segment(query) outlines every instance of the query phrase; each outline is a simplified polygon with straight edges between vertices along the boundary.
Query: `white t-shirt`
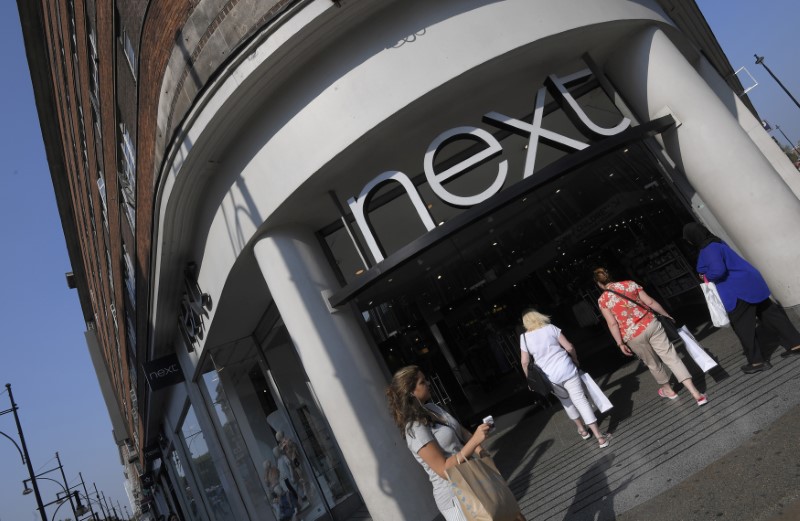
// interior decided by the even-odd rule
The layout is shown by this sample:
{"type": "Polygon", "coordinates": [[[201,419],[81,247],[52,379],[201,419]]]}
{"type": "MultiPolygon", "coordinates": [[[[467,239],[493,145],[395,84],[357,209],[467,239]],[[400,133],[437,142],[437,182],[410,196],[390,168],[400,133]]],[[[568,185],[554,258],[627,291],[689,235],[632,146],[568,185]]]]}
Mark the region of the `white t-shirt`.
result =
{"type": "Polygon", "coordinates": [[[418,454],[419,450],[435,439],[441,448],[446,459],[464,447],[458,436],[460,425],[457,420],[441,408],[429,402],[424,406],[445,420],[448,425],[434,424],[426,426],[416,422],[411,423],[406,432],[406,443],[416,459],[422,466],[428,475],[433,487],[433,496],[440,511],[453,507],[453,496],[449,481],[442,478],[431,469],[418,454]]]}
{"type": "Polygon", "coordinates": [[[559,342],[561,330],[552,324],[533,331],[527,332],[520,336],[520,351],[526,351],[531,355],[535,362],[544,372],[552,383],[561,386],[565,381],[578,375],[578,371],[569,355],[559,342]]]}

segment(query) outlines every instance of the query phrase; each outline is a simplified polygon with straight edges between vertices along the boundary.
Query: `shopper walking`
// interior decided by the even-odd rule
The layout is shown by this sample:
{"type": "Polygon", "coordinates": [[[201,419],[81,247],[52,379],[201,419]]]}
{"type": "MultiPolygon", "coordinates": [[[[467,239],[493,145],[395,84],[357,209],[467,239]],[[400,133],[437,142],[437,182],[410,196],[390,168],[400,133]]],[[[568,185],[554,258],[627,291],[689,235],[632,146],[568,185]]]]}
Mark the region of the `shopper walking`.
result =
{"type": "Polygon", "coordinates": [[[655,317],[651,310],[671,318],[661,305],[646,293],[640,285],[631,280],[615,282],[605,268],[600,267],[594,270],[593,279],[603,292],[597,301],[612,336],[624,355],[631,356],[635,353],[646,365],[660,387],[658,391],[659,396],[675,400],[678,396],[669,383],[670,374],[664,366],[666,365],[679,382],[692,394],[698,406],[705,405],[708,400],[707,396],[699,392],[692,382],[691,376],[672,345],[659,321],[655,317]]]}
{"type": "Polygon", "coordinates": [[[742,344],[747,363],[740,368],[744,373],[749,374],[763,371],[771,367],[769,361],[765,359],[761,346],[756,336],[756,319],[774,330],[786,350],[781,356],[786,357],[800,354],[800,333],[789,320],[784,310],[770,299],[771,292],[759,271],[739,255],[720,239],[709,232],[705,227],[698,223],[689,223],[683,227],[683,238],[698,250],[697,270],[700,276],[715,284],[728,315],[733,329],[742,344]]]}
{"type": "MultiPolygon", "coordinates": [[[[490,426],[484,422],[471,434],[453,417],[443,409],[430,402],[431,398],[428,380],[418,366],[408,366],[396,371],[386,392],[388,406],[394,420],[406,441],[409,449],[428,475],[433,487],[433,495],[438,508],[446,521],[465,521],[464,516],[447,479],[446,470],[482,451],[481,443],[485,441],[490,426]]],[[[518,520],[525,521],[519,513],[518,520]]]]}
{"type": "Polygon", "coordinates": [[[597,420],[591,405],[584,392],[578,368],[577,352],[558,327],[552,324],[549,317],[531,309],[523,314],[522,321],[526,331],[520,337],[521,364],[526,377],[528,376],[529,364],[532,356],[535,363],[545,374],[553,386],[553,392],[560,401],[568,417],[575,422],[580,436],[584,439],[589,439],[593,433],[601,449],[610,445],[611,434],[601,433],[598,427],[597,420]]]}

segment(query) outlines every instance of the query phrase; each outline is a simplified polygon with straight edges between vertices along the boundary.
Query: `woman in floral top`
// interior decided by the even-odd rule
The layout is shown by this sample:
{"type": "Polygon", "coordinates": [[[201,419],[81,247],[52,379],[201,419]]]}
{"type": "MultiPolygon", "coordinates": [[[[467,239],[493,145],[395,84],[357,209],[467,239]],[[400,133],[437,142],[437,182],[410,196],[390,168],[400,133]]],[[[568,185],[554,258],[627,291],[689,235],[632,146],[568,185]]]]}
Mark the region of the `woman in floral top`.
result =
{"type": "Polygon", "coordinates": [[[606,268],[596,268],[593,274],[594,280],[603,291],[598,301],[600,309],[607,323],[610,332],[624,355],[631,356],[635,353],[646,365],[660,387],[658,391],[659,396],[672,400],[678,397],[669,384],[669,373],[664,364],[693,396],[698,406],[707,404],[707,396],[699,392],[692,382],[690,374],[672,346],[660,323],[647,308],[651,308],[656,312],[671,318],[661,305],[646,293],[640,285],[633,281],[614,282],[606,268]]]}

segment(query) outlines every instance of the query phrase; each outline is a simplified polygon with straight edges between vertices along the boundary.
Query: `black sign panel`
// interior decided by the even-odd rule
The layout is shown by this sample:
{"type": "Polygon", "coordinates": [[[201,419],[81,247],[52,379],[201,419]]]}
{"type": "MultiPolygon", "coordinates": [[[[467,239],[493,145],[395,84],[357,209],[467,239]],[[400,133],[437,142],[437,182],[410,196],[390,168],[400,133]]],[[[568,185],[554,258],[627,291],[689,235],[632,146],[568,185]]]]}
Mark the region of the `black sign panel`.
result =
{"type": "Polygon", "coordinates": [[[160,457],[161,457],[161,452],[160,447],[158,443],[154,443],[144,448],[144,457],[146,461],[152,461],[160,457]]]}
{"type": "Polygon", "coordinates": [[[178,361],[177,355],[172,354],[143,364],[146,377],[152,391],[155,391],[184,381],[184,377],[178,361]]]}

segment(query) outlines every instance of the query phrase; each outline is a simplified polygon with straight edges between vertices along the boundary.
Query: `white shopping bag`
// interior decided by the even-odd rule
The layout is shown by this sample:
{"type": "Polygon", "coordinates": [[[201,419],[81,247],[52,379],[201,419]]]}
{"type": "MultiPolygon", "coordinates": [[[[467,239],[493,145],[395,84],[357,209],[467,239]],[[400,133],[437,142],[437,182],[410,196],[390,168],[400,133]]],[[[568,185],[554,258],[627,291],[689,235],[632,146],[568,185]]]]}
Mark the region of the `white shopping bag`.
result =
{"type": "Polygon", "coordinates": [[[610,401],[605,395],[589,374],[581,371],[580,375],[583,383],[587,390],[592,401],[600,412],[605,412],[611,409],[613,406],[610,401]]]}
{"type": "Polygon", "coordinates": [[[728,315],[722,302],[717,289],[714,283],[708,281],[704,276],[704,282],[700,285],[705,297],[713,325],[717,327],[721,327],[728,326],[730,322],[728,315]]]}
{"type": "Polygon", "coordinates": [[[702,371],[706,372],[718,365],[705,351],[698,343],[686,326],[682,326],[678,331],[680,336],[684,343],[689,354],[702,371]]]}

